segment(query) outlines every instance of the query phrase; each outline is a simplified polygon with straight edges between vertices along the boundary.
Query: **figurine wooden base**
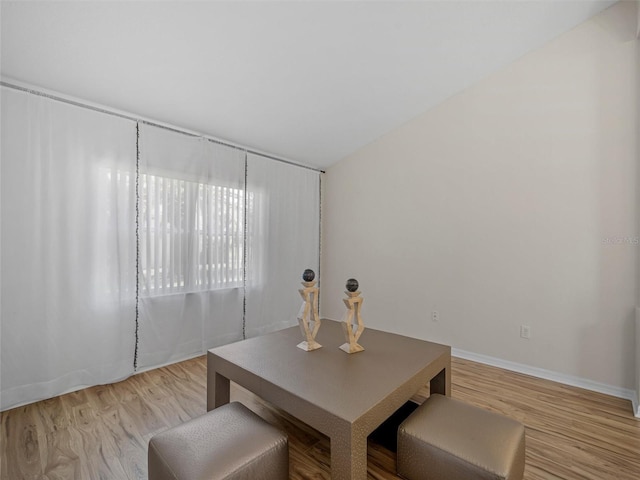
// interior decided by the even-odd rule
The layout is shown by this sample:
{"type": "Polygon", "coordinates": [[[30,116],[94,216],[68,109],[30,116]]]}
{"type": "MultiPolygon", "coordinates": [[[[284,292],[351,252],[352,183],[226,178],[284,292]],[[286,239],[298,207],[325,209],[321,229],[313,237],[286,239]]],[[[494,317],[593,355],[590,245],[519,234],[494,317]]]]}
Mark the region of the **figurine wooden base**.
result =
{"type": "Polygon", "coordinates": [[[321,348],[322,346],[314,340],[310,345],[307,341],[304,341],[298,344],[297,347],[303,350],[308,351],[312,351],[321,348]]]}
{"type": "Polygon", "coordinates": [[[342,350],[349,354],[364,351],[364,348],[360,345],[356,343],[354,344],[345,343],[339,347],[342,350]]]}

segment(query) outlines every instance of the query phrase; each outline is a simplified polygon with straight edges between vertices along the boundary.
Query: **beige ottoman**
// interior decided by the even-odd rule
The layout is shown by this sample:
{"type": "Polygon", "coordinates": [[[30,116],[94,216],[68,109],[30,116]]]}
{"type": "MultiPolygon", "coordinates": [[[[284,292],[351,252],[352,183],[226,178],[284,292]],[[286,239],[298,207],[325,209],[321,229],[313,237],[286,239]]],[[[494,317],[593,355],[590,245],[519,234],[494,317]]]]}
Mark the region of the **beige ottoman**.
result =
{"type": "Polygon", "coordinates": [[[149,441],[148,460],[148,480],[265,480],[288,479],[288,443],[286,435],[238,402],[234,402],[222,406],[194,419],[156,435],[149,441]]]}
{"type": "Polygon", "coordinates": [[[481,409],[443,395],[433,394],[401,424],[398,430],[397,471],[400,476],[412,480],[474,480],[520,480],[523,476],[525,460],[525,441],[524,426],[518,422],[504,416],[481,409]]]}

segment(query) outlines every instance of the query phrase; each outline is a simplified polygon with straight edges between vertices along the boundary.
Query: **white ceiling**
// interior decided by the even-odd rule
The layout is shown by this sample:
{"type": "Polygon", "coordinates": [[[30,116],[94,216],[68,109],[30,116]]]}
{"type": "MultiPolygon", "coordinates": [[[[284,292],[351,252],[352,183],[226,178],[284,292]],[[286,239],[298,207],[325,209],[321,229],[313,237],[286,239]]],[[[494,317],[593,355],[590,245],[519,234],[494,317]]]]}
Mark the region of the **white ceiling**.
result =
{"type": "Polygon", "coordinates": [[[187,2],[13,2],[1,1],[1,72],[4,80],[19,81],[223,139],[312,166],[324,168],[578,24],[616,2],[594,0],[407,1],[187,2]]]}

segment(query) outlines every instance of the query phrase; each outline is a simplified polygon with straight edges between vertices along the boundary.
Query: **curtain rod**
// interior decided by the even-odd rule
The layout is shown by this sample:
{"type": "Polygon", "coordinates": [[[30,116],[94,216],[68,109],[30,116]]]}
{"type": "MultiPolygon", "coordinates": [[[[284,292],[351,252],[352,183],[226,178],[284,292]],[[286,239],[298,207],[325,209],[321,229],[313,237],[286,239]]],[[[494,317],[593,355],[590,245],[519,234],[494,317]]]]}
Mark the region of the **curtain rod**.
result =
{"type": "Polygon", "coordinates": [[[272,160],[321,173],[325,173],[325,171],[320,169],[301,164],[288,160],[222,141],[205,135],[187,131],[176,127],[164,125],[125,114],[77,101],[40,91],[36,89],[14,84],[4,81],[0,81],[0,85],[6,87],[57,101],[78,107],[140,123],[193,137],[203,138],[208,141],[248,153],[254,154],[272,160]]]}

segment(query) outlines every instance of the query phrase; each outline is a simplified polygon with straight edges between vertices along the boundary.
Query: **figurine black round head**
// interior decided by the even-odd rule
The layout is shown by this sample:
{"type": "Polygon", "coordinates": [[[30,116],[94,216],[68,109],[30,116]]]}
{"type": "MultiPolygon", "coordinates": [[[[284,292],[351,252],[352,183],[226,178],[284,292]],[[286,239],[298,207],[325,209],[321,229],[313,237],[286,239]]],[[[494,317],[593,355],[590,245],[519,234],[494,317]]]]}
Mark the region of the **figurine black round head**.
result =
{"type": "Polygon", "coordinates": [[[310,282],[314,280],[315,276],[315,275],[314,271],[310,269],[306,269],[303,273],[302,277],[305,282],[310,282]]]}
{"type": "Polygon", "coordinates": [[[358,290],[359,284],[357,280],[353,278],[351,278],[347,280],[346,284],[346,288],[348,292],[355,292],[358,290]]]}

